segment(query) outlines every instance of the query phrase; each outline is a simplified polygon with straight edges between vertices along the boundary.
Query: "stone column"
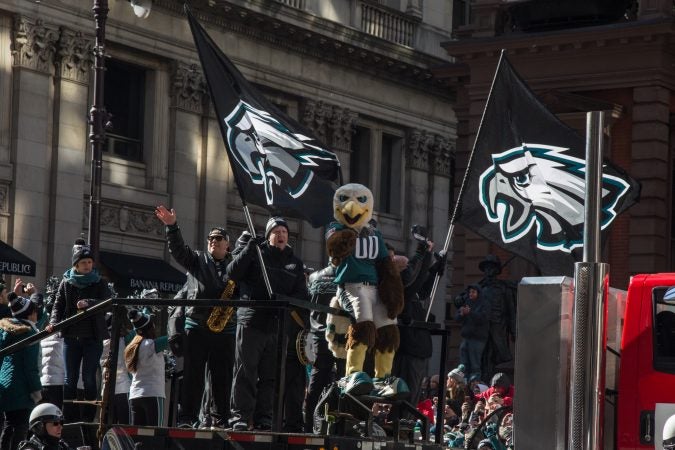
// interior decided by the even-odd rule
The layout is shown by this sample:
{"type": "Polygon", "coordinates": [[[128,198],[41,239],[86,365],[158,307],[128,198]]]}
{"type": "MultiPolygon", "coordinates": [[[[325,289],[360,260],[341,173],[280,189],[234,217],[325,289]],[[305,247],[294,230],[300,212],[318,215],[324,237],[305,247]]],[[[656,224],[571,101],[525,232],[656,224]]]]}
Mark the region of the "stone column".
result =
{"type": "Polygon", "coordinates": [[[61,26],[56,48],[54,96],[54,112],[53,145],[50,164],[52,168],[49,180],[50,186],[45,191],[49,197],[48,223],[47,270],[46,275],[61,274],[70,264],[73,241],[83,232],[88,212],[88,204],[85,200],[86,190],[86,176],[90,171],[88,127],[87,119],[88,109],[88,90],[92,64],[92,55],[93,41],[81,33],[61,26]],[[83,217],[72,212],[86,211],[83,217]]]}
{"type": "MultiPolygon", "coordinates": [[[[0,240],[8,241],[8,225],[10,220],[9,207],[9,195],[10,187],[13,177],[13,166],[11,162],[11,145],[12,105],[10,93],[12,89],[12,58],[10,52],[0,52],[0,92],[5,92],[7,101],[0,102],[0,240]]],[[[9,48],[11,44],[13,27],[13,20],[11,16],[1,16],[0,21],[0,48],[9,48]]]]}
{"type": "MultiPolygon", "coordinates": [[[[38,262],[37,280],[45,279],[46,272],[45,263],[49,224],[43,220],[49,201],[50,160],[52,140],[53,85],[52,80],[58,30],[47,26],[42,20],[16,15],[13,22],[11,49],[13,63],[11,156],[14,164],[13,181],[9,196],[11,220],[9,226],[9,240],[12,245],[38,262]]],[[[81,185],[68,187],[82,196],[81,185]]]]}
{"type": "MultiPolygon", "coordinates": [[[[205,247],[203,241],[197,241],[198,236],[202,238],[203,230],[199,229],[200,206],[203,202],[200,189],[204,182],[206,174],[201,172],[207,155],[204,151],[206,144],[203,132],[203,120],[209,111],[205,99],[206,91],[203,76],[197,65],[175,61],[172,66],[169,153],[169,178],[168,182],[169,206],[176,209],[183,236],[188,244],[196,249],[205,247]],[[191,182],[186,183],[186,180],[197,180],[197,183],[191,182]]],[[[223,207],[216,210],[226,211],[226,196],[219,202],[223,207]]]]}
{"type": "Polygon", "coordinates": [[[630,218],[629,245],[629,272],[634,273],[662,272],[668,270],[670,244],[667,240],[667,234],[662,231],[668,229],[670,204],[663,194],[673,187],[669,182],[671,169],[669,162],[669,108],[672,96],[668,89],[660,86],[634,88],[633,93],[633,119],[631,175],[642,183],[641,201],[629,209],[630,218]]]}

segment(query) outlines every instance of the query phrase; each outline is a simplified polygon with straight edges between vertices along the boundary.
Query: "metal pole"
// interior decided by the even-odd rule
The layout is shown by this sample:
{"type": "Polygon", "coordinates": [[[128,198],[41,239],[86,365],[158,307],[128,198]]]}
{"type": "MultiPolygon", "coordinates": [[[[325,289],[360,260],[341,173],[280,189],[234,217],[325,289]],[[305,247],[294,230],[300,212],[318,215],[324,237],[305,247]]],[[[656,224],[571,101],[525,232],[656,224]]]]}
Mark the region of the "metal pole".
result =
{"type": "Polygon", "coordinates": [[[105,127],[108,117],[104,104],[105,43],[105,24],[108,12],[108,0],[94,0],[93,12],[96,29],[94,52],[94,88],[93,103],[91,108],[89,121],[90,129],[89,137],[92,151],[90,189],[88,232],[88,241],[94,255],[94,260],[98,260],[100,237],[101,182],[102,174],[102,154],[105,143],[105,127]]]}
{"type": "Polygon", "coordinates": [[[607,297],[609,286],[609,265],[598,262],[600,255],[600,217],[602,174],[602,155],[604,112],[589,112],[587,116],[585,223],[584,236],[584,262],[575,264],[575,294],[573,318],[573,331],[570,399],[568,413],[568,436],[567,449],[572,450],[594,450],[604,448],[603,436],[604,410],[607,297]]]}
{"type": "MultiPolygon", "coordinates": [[[[268,274],[265,266],[260,247],[256,246],[256,248],[266,288],[268,292],[270,299],[273,299],[273,293],[271,285],[268,274]]],[[[243,204],[243,208],[246,220],[249,227],[249,231],[252,239],[256,236],[256,232],[247,204],[243,204]]]]}

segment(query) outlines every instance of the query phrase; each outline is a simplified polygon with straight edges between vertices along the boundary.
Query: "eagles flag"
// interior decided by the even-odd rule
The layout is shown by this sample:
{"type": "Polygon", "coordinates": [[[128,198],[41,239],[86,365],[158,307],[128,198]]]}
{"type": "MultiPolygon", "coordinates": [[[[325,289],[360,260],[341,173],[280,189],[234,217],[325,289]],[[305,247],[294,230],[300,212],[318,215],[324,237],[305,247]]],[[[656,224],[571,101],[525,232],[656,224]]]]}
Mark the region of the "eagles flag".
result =
{"type": "Polygon", "coordinates": [[[314,138],[310,131],[278,109],[253,87],[219,48],[193,16],[187,5],[185,9],[218,120],[238,189],[243,202],[265,207],[270,213],[305,219],[315,227],[323,226],[332,220],[332,199],[340,170],[338,158],[314,138]]]}
{"type": "MultiPolygon", "coordinates": [[[[504,55],[501,56],[472,154],[469,160],[459,207],[458,221],[471,230],[509,251],[530,261],[537,266],[542,275],[572,275],[575,262],[582,260],[585,192],[585,141],[577,132],[563,123],[540,102],[514,70],[504,55]]],[[[639,199],[640,185],[619,168],[608,162],[603,162],[603,169],[600,225],[604,236],[608,227],[617,216],[639,199]]]]}

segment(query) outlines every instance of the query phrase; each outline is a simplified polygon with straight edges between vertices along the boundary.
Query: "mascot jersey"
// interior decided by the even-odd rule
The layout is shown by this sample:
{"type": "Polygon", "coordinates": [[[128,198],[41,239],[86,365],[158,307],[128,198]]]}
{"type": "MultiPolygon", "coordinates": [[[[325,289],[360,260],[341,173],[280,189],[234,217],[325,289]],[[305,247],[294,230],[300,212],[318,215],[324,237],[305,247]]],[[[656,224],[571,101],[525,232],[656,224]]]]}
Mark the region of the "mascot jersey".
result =
{"type": "MultiPolygon", "coordinates": [[[[356,241],[354,252],[343,260],[336,270],[335,284],[354,283],[368,283],[377,284],[378,280],[378,276],[375,264],[378,260],[389,257],[385,243],[379,231],[365,226],[356,241]]],[[[328,236],[335,231],[346,229],[346,226],[338,222],[331,222],[328,227],[328,236]]]]}

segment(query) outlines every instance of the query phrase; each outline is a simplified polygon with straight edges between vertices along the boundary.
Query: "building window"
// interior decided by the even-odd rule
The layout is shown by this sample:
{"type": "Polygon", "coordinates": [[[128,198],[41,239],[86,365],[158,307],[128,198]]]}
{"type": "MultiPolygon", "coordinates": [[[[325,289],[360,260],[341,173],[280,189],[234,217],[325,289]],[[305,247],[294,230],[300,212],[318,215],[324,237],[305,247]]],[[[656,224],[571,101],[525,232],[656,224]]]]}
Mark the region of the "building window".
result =
{"type": "Polygon", "coordinates": [[[370,185],[370,166],[371,134],[368,128],[356,126],[351,143],[351,147],[352,153],[350,161],[350,182],[366,185],[370,185]]]}
{"type": "Polygon", "coordinates": [[[106,64],[106,69],[104,87],[104,100],[107,110],[111,115],[112,129],[106,132],[107,138],[104,150],[107,154],[128,160],[143,162],[143,133],[145,86],[145,70],[140,67],[115,60],[108,60],[106,64]]]}
{"type": "Polygon", "coordinates": [[[398,215],[400,214],[401,185],[402,155],[402,139],[396,136],[383,133],[381,143],[379,198],[378,210],[383,213],[398,215]]]}
{"type": "Polygon", "coordinates": [[[369,187],[373,192],[375,200],[375,210],[380,213],[395,215],[401,215],[403,167],[403,137],[396,135],[396,131],[374,124],[356,126],[352,141],[352,152],[350,160],[350,182],[363,184],[369,187]]]}
{"type": "Polygon", "coordinates": [[[471,11],[470,0],[453,0],[453,31],[455,31],[460,27],[470,25],[471,21],[471,11]]]}

